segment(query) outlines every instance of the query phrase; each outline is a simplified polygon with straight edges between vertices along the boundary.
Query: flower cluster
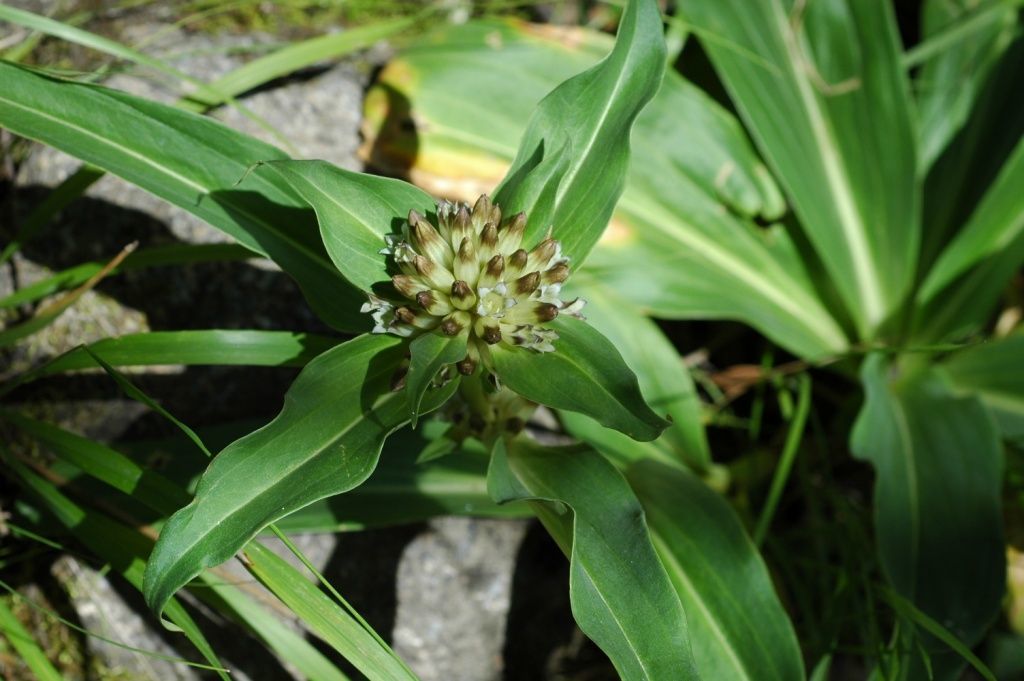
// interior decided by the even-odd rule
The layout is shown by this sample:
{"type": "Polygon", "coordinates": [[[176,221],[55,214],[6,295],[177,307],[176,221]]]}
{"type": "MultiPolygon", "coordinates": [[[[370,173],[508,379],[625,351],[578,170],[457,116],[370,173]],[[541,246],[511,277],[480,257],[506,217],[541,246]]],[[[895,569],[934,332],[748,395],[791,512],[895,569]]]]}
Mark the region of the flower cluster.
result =
{"type": "Polygon", "coordinates": [[[452,337],[467,333],[467,357],[457,365],[460,372],[470,375],[481,361],[488,365],[488,346],[501,343],[540,352],[551,352],[558,333],[541,325],[562,313],[578,317],[585,301],[578,299],[568,302],[560,300],[560,290],[569,275],[568,259],[562,255],[559,242],[548,236],[528,252],[521,245],[527,221],[523,212],[503,221],[501,209],[485,195],[480,197],[471,209],[468,204],[443,201],[437,205],[437,226],[416,211],[411,211],[402,234],[388,234],[382,254],[392,257],[400,273],[391,277],[395,290],[407,300],[396,302],[372,295],[361,311],[371,313],[375,323],[373,332],[409,336],[430,331],[452,337]]]}

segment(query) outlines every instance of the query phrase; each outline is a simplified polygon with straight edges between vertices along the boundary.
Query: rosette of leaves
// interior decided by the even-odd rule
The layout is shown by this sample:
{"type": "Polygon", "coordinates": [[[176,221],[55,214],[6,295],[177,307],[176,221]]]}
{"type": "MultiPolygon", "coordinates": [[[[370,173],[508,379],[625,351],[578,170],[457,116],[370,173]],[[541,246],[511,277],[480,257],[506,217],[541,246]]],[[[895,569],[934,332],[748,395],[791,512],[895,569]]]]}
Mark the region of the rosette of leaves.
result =
{"type": "MultiPolygon", "coordinates": [[[[919,44],[902,44],[910,17],[885,3],[830,1],[792,3],[697,0],[678,4],[677,12],[713,65],[717,79],[683,59],[633,128],[634,162],[615,216],[616,231],[597,248],[573,280],[616,292],[656,317],[667,319],[728,319],[742,322],[822,376],[859,368],[860,391],[852,390],[843,408],[860,415],[851,423],[839,420],[831,437],[874,468],[874,537],[885,588],[869,607],[895,611],[891,642],[870,659],[908,678],[959,678],[973,648],[993,631],[1005,597],[1006,567],[1001,494],[1006,443],[1019,449],[1024,408],[1024,364],[1019,317],[1020,268],[1024,262],[1024,123],[1019,76],[1024,58],[1019,6],[1012,2],[923,2],[919,44]],[[709,93],[730,98],[724,108],[709,93]]],[[[368,146],[379,166],[401,167],[422,184],[471,184],[511,160],[526,105],[546,88],[533,74],[496,87],[465,72],[469,63],[545,64],[567,53],[563,40],[540,40],[535,29],[478,21],[434,39],[430,55],[414,45],[389,66],[366,108],[381,130],[368,146]],[[444,111],[430,91],[433,85],[462,79],[504,114],[483,126],[467,111],[444,111]],[[398,100],[413,113],[420,155],[410,158],[408,140],[390,129],[398,100]],[[487,130],[488,145],[465,144],[487,130]],[[504,52],[489,47],[500,36],[504,52]]],[[[623,448],[618,436],[570,415],[570,430],[605,452],[623,448]]],[[[603,53],[603,35],[575,35],[570,58],[586,65],[603,53]]],[[[828,642],[812,656],[832,654],[835,638],[828,642]]],[[[818,623],[802,622],[806,639],[818,623]]]]}

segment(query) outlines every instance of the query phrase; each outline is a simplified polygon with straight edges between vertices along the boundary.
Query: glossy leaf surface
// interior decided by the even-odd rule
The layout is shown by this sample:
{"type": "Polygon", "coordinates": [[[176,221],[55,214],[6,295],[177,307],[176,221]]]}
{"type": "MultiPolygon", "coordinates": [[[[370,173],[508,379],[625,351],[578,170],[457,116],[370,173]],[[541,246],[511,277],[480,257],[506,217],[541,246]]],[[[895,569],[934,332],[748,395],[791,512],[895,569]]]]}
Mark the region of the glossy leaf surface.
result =
{"type": "MultiPolygon", "coordinates": [[[[884,572],[896,591],[970,647],[974,645],[999,611],[1004,592],[1006,570],[1001,511],[1002,453],[994,424],[977,398],[954,396],[933,369],[901,378],[898,366],[891,366],[879,355],[871,355],[865,363],[861,373],[867,396],[851,437],[851,448],[857,457],[870,462],[876,471],[875,518],[878,547],[884,572]]],[[[932,656],[936,667],[962,668],[962,661],[948,654],[932,656]]],[[[942,652],[943,645],[925,639],[922,643],[933,652],[942,652]]],[[[910,655],[911,664],[917,664],[917,655],[910,655]]]]}
{"type": "Polygon", "coordinates": [[[620,473],[604,458],[589,448],[547,448],[521,438],[509,444],[507,452],[503,443],[497,444],[489,473],[489,489],[496,500],[541,499],[535,507],[543,523],[570,559],[570,599],[574,616],[581,629],[607,653],[624,681],[699,679],[691,653],[686,616],[652,545],[639,503],[620,473]]]}
{"type": "MultiPolygon", "coordinates": [[[[384,438],[409,419],[405,394],[390,391],[391,378],[404,351],[401,340],[388,335],[363,335],[325,353],[306,366],[286,395],[283,411],[267,426],[231,444],[215,458],[199,483],[194,501],[174,515],[165,525],[152,556],[146,579],[146,600],[154,610],[161,610],[168,597],[205,568],[224,562],[268,524],[316,500],[345,491],[363,482],[374,469],[384,438]]],[[[438,406],[451,392],[429,395],[427,405],[438,406]]]]}
{"type": "Polygon", "coordinates": [[[644,401],[635,375],[623,361],[621,356],[611,342],[583,321],[559,318],[547,325],[558,332],[554,352],[538,353],[516,347],[491,346],[491,353],[496,371],[502,384],[530,400],[555,408],[580,412],[637,440],[654,440],[669,423],[651,410],[644,401]]]}
{"type": "Polygon", "coordinates": [[[495,193],[495,200],[510,214],[526,210],[528,217],[526,243],[535,242],[552,225],[566,253],[578,263],[583,261],[604,230],[623,189],[629,157],[629,137],[634,120],[659,87],[664,70],[665,52],[660,11],[653,0],[630,0],[624,10],[613,50],[599,65],[562,83],[541,101],[526,128],[507,176],[495,193]]]}
{"type": "Polygon", "coordinates": [[[266,175],[247,171],[257,162],[287,158],[283,152],[207,118],[106,88],[53,78],[0,61],[0,79],[5,84],[0,96],[0,125],[15,133],[37,140],[109,171],[200,217],[256,253],[268,256],[298,281],[311,305],[325,321],[342,330],[357,331],[369,326],[358,310],[364,298],[345,282],[327,256],[307,205],[281,184],[269,181],[266,175]]]}
{"type": "Polygon", "coordinates": [[[1012,440],[1024,441],[1024,332],[1019,331],[1009,336],[958,352],[951,356],[941,365],[957,390],[977,395],[992,413],[1004,438],[1012,440]]]}
{"type": "Polygon", "coordinates": [[[640,461],[627,469],[626,476],[643,507],[654,544],[686,612],[694,658],[702,678],[757,681],[773,679],[797,681],[804,678],[802,656],[792,624],[775,591],[768,571],[757,550],[726,500],[694,476],[678,468],[648,460],[640,461]]]}
{"type": "Polygon", "coordinates": [[[908,84],[903,72],[898,29],[889,3],[836,0],[806,3],[724,1],[681,3],[680,12],[703,45],[747,125],[791,201],[805,233],[829,273],[863,337],[870,337],[898,309],[913,281],[920,235],[919,195],[916,142],[908,84]]]}
{"type": "MultiPolygon", "coordinates": [[[[434,333],[425,333],[410,343],[410,360],[409,369],[406,379],[406,387],[412,424],[415,428],[419,416],[421,403],[424,395],[439,372],[445,367],[465,358],[467,349],[467,333],[452,337],[434,333]]],[[[452,380],[458,381],[459,377],[455,375],[452,380]]]]}

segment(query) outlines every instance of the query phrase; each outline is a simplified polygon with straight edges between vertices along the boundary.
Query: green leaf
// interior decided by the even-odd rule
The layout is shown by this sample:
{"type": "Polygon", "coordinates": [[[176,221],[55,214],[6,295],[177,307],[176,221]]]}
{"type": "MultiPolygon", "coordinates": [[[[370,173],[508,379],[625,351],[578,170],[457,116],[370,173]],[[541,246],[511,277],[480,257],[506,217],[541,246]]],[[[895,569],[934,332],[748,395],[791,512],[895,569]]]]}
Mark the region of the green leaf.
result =
{"type": "Polygon", "coordinates": [[[976,395],[988,408],[994,417],[1004,438],[1012,440],[1024,440],[1024,348],[1024,332],[1019,331],[1013,335],[953,354],[941,365],[956,390],[976,395]]]}
{"type": "MultiPolygon", "coordinates": [[[[410,363],[406,381],[406,385],[412,426],[416,426],[420,412],[420,405],[424,395],[438,373],[443,368],[465,358],[467,349],[468,331],[454,337],[445,336],[437,333],[425,333],[410,343],[410,363]]],[[[458,380],[457,376],[453,379],[458,380]]]]}
{"type": "Polygon", "coordinates": [[[530,509],[524,504],[494,504],[487,492],[486,473],[489,457],[481,452],[469,451],[464,448],[428,463],[417,462],[418,455],[427,443],[423,436],[426,426],[416,430],[404,429],[387,438],[378,466],[367,481],[350,492],[316,502],[276,522],[276,526],[286,532],[324,532],[347,531],[420,522],[439,516],[454,515],[477,517],[531,517],[530,509]]]}
{"type": "Polygon", "coordinates": [[[682,3],[678,9],[704,47],[753,136],[789,196],[804,231],[836,285],[862,337],[868,338],[901,307],[913,281],[920,235],[920,189],[909,88],[900,61],[899,35],[890,3],[830,1],[791,4],[778,1],[756,3],[728,1],[682,3]]]}
{"type": "MultiPolygon", "coordinates": [[[[303,366],[317,356],[338,344],[337,339],[317,335],[284,331],[242,330],[198,330],[194,331],[157,331],[105,339],[88,345],[91,350],[113,366],[205,365],[264,366],[303,366]]],[[[95,367],[96,363],[83,348],[76,348],[43,366],[33,376],[38,377],[74,370],[95,367]]]]}
{"type": "MultiPolygon", "coordinates": [[[[365,335],[331,349],[307,365],[287,393],[281,413],[268,425],[230,445],[213,460],[200,482],[193,502],[172,516],[163,529],[147,570],[145,592],[148,604],[158,613],[172,594],[207,567],[223,563],[268,524],[312,502],[357,487],[372,473],[385,438],[409,419],[406,395],[389,390],[392,376],[405,350],[401,339],[385,335],[365,335]]],[[[444,403],[454,386],[427,395],[425,411],[444,403]]]]}
{"type": "Polygon", "coordinates": [[[657,411],[668,415],[670,424],[656,442],[671,456],[676,458],[698,473],[705,471],[712,463],[701,417],[701,406],[689,373],[682,359],[656,324],[636,312],[629,302],[607,286],[600,285],[595,280],[586,279],[583,286],[571,281],[569,297],[579,295],[588,301],[585,310],[588,323],[606,337],[622,355],[624,360],[636,374],[641,391],[647,403],[657,411]]]}
{"type": "Polygon", "coordinates": [[[317,636],[329,644],[372,681],[415,681],[417,677],[385,646],[349,614],[283,559],[257,542],[251,542],[244,549],[248,569],[310,627],[317,636]]]}
{"type": "Polygon", "coordinates": [[[327,256],[306,204],[287,188],[268,180],[266,174],[247,172],[256,162],[286,158],[283,152],[207,118],[105,88],[53,78],[0,61],[0,79],[5,84],[0,96],[0,125],[19,135],[41,141],[115,174],[211,223],[256,253],[270,257],[298,281],[311,305],[324,320],[341,330],[358,331],[368,327],[366,316],[358,312],[364,297],[345,282],[327,256]]]}
{"type": "Polygon", "coordinates": [[[570,559],[570,600],[574,616],[582,631],[606,652],[625,681],[700,679],[691,654],[687,618],[652,545],[640,505],[619,472],[599,454],[587,448],[547,448],[523,439],[510,442],[506,453],[504,442],[497,443],[489,472],[489,488],[496,501],[524,499],[540,500],[533,505],[543,523],[570,559]]]}
{"type": "MultiPolygon", "coordinates": [[[[999,611],[1004,592],[1006,570],[1001,511],[1002,453],[994,425],[978,398],[954,396],[933,369],[900,377],[900,365],[888,365],[881,355],[869,356],[861,373],[867,396],[851,437],[851,447],[856,457],[870,462],[876,470],[875,525],[882,567],[894,589],[929,617],[940,623],[969,648],[976,644],[999,611]]],[[[963,663],[942,644],[925,636],[921,642],[929,652],[933,665],[952,678],[963,663]]],[[[909,652],[908,665],[920,664],[915,653],[909,652]]]]}
{"type": "MultiPolygon", "coordinates": [[[[1024,118],[1015,114],[1024,107],[1024,89],[1018,87],[1019,75],[1024,67],[1024,34],[1019,36],[1005,49],[980,82],[981,90],[973,94],[975,100],[969,116],[932,165],[925,179],[923,209],[924,230],[919,271],[926,274],[942,251],[969,220],[1013,153],[1024,133],[1024,118]]],[[[983,2],[975,9],[982,10],[991,3],[983,2]]]]}
{"type": "Polygon", "coordinates": [[[21,624],[18,619],[4,603],[0,600],[0,631],[5,639],[10,642],[19,656],[21,661],[39,681],[62,681],[62,676],[51,663],[34,638],[21,624]]]}
{"type": "Polygon", "coordinates": [[[323,161],[286,161],[264,164],[256,174],[276,175],[289,184],[316,212],[323,241],[334,263],[347,280],[367,293],[391,278],[386,268],[388,260],[380,251],[385,247],[384,234],[398,233],[412,208],[423,214],[436,213],[433,198],[410,184],[393,179],[372,176],[342,169],[323,161]]]}
{"type": "MultiPolygon", "coordinates": [[[[135,530],[101,513],[82,507],[61,493],[54,485],[32,472],[21,463],[5,456],[7,466],[60,523],[74,532],[75,538],[93,553],[109,563],[136,589],[143,591],[143,576],[146,564],[142,556],[148,554],[152,542],[135,530]]],[[[228,679],[216,655],[190,615],[178,601],[173,598],[167,601],[164,611],[169,620],[184,632],[222,679],[228,679]]]]}
{"type": "Polygon", "coordinates": [[[980,3],[942,0],[928,0],[923,4],[922,19],[923,43],[915,48],[911,56],[921,54],[921,48],[936,51],[924,63],[914,83],[919,119],[921,168],[928,169],[967,119],[990,70],[1012,39],[1016,24],[1016,3],[1001,0],[980,3]]]}
{"type": "Polygon", "coordinates": [[[629,136],[634,120],[659,87],[664,71],[665,50],[660,13],[653,0],[630,0],[623,14],[615,46],[607,58],[591,69],[559,85],[539,104],[520,142],[516,158],[501,186],[495,191],[495,199],[509,214],[525,210],[528,218],[526,243],[532,242],[552,225],[565,253],[581,263],[604,230],[623,189],[629,156],[629,136]],[[568,154],[569,162],[563,166],[559,161],[562,154],[568,154]]]}
{"type": "MultiPolygon", "coordinates": [[[[110,271],[111,275],[155,266],[245,260],[254,258],[253,252],[235,244],[214,243],[210,244],[178,244],[134,251],[125,258],[122,263],[110,271]]],[[[55,293],[82,285],[102,270],[107,263],[94,261],[80,264],[57,273],[51,276],[21,287],[0,300],[0,308],[9,308],[36,301],[55,293]]]]}
{"type": "Polygon", "coordinates": [[[921,286],[917,298],[918,312],[917,319],[918,333],[921,340],[939,340],[962,335],[977,328],[992,311],[1008,280],[1024,263],[1024,197],[1020,189],[1024,184],[1024,140],[1022,140],[970,219],[957,236],[945,249],[921,286]]]}
{"type": "Polygon", "coordinates": [[[644,401],[635,375],[624,362],[613,344],[583,321],[560,318],[548,325],[559,333],[554,352],[538,353],[515,347],[491,346],[491,355],[501,383],[528,399],[550,407],[580,412],[593,418],[603,425],[618,430],[635,439],[646,441],[655,439],[669,424],[652,411],[644,401]]]}
{"type": "Polygon", "coordinates": [[[768,570],[737,516],[724,499],[691,474],[672,466],[648,460],[640,461],[627,469],[626,477],[643,507],[654,544],[685,610],[694,660],[703,678],[766,681],[770,679],[797,681],[804,678],[802,657],[793,627],[774,589],[768,570]]]}

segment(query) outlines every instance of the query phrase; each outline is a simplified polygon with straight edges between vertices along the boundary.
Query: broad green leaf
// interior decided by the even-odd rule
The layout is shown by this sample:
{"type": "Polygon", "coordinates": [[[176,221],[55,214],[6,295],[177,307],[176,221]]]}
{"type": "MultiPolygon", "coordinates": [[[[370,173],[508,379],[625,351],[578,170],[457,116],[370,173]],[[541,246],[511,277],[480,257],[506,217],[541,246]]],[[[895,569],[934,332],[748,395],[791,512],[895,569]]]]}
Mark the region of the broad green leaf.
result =
{"type": "Polygon", "coordinates": [[[1024,263],[1024,194],[1020,191],[1024,183],[1024,140],[1020,140],[1010,158],[963,229],[942,253],[923,283],[917,295],[918,314],[917,319],[918,334],[924,340],[938,340],[959,336],[976,329],[992,311],[1008,280],[1024,263]]]}
{"type": "Polygon", "coordinates": [[[347,531],[420,522],[439,516],[454,515],[477,517],[531,517],[530,508],[524,504],[494,504],[487,492],[486,472],[489,459],[487,455],[462,449],[430,462],[417,462],[418,454],[428,442],[422,437],[423,427],[416,430],[401,430],[386,440],[377,468],[366,482],[350,492],[316,502],[276,522],[276,526],[286,532],[324,532],[347,531]]]}
{"type": "MultiPolygon", "coordinates": [[[[778,228],[763,231],[734,214],[776,218],[786,209],[779,191],[734,117],[693,85],[669,71],[657,95],[638,117],[631,138],[633,153],[625,191],[609,228],[574,281],[589,273],[624,294],[637,309],[669,318],[731,318],[747,322],[800,356],[817,357],[843,352],[849,342],[818,297],[787,235],[778,228]]],[[[391,173],[406,173],[413,181],[439,194],[468,198],[493,186],[503,174],[531,110],[543,93],[569,74],[592,64],[609,47],[605,37],[579,28],[563,33],[527,24],[500,22],[474,22],[444,30],[409,48],[387,66],[366,99],[370,163],[391,173]],[[452,108],[448,92],[469,82],[479,97],[452,108]],[[501,71],[502,79],[480,77],[486,71],[501,71]],[[481,113],[476,101],[494,103],[481,113]]]]}
{"type": "Polygon", "coordinates": [[[588,301],[585,311],[589,323],[606,337],[622,355],[627,365],[636,373],[641,391],[646,401],[653,409],[670,417],[671,423],[655,442],[671,457],[676,458],[698,473],[702,473],[710,466],[711,460],[706,436],[701,418],[700,404],[689,373],[677,351],[655,324],[634,310],[627,299],[618,295],[614,290],[588,279],[583,285],[572,284],[569,297],[579,295],[588,301]]]}
{"type": "Polygon", "coordinates": [[[300,617],[313,632],[340,653],[371,681],[389,681],[416,680],[416,676],[385,646],[328,596],[283,559],[257,542],[250,542],[243,551],[249,570],[269,589],[300,617]]]}
{"type": "Polygon", "coordinates": [[[510,213],[526,211],[528,218],[526,243],[535,241],[552,225],[567,255],[581,263],[604,230],[623,189],[629,157],[629,137],[634,120],[659,87],[664,71],[665,50],[660,13],[654,0],[630,0],[624,11],[614,47],[609,55],[595,67],[561,84],[541,101],[525,131],[512,166],[495,195],[495,201],[510,213]],[[558,155],[568,155],[569,162],[563,166],[558,155]]]}
{"type": "Polygon", "coordinates": [[[974,103],[969,116],[929,169],[924,183],[923,217],[924,230],[919,269],[924,274],[931,268],[942,251],[969,220],[992,185],[1024,134],[1024,118],[1015,114],[1024,106],[1024,89],[1018,87],[1019,75],[1024,67],[1024,35],[1018,35],[987,72],[980,89],[974,96],[974,103]]]}
{"type": "Polygon", "coordinates": [[[97,86],[57,79],[0,61],[0,80],[5,84],[0,96],[0,125],[19,135],[41,141],[115,174],[192,213],[231,236],[252,251],[271,258],[298,281],[311,305],[324,320],[341,330],[358,331],[368,327],[366,317],[358,312],[363,296],[346,283],[327,256],[305,202],[263,173],[247,172],[257,162],[287,158],[280,150],[198,115],[97,86]]]}
{"type": "Polygon", "coordinates": [[[496,446],[489,473],[489,488],[496,501],[534,499],[536,513],[570,559],[570,601],[575,619],[584,633],[606,652],[624,681],[700,679],[691,651],[687,617],[655,551],[645,523],[643,510],[620,473],[598,453],[587,448],[546,448],[522,438],[509,443],[507,452],[503,442],[496,446]]]}
{"type": "MultiPolygon", "coordinates": [[[[5,463],[24,485],[62,525],[73,531],[76,540],[113,567],[136,589],[143,591],[143,576],[146,564],[143,558],[150,550],[152,542],[135,530],[103,514],[80,506],[60,492],[55,486],[10,457],[6,457],[5,463]]],[[[170,598],[163,611],[171,622],[183,631],[213,668],[224,670],[218,658],[189,614],[176,599],[170,598]]],[[[218,675],[227,681],[228,677],[223,671],[217,671],[218,675]]]]}
{"type": "MultiPolygon", "coordinates": [[[[406,395],[390,390],[391,379],[405,350],[403,340],[385,335],[365,335],[331,349],[307,365],[287,393],[281,413],[267,426],[229,445],[213,461],[200,482],[193,502],[176,513],[164,526],[147,570],[145,592],[148,604],[158,613],[172,594],[207,567],[223,563],[267,525],[312,502],[357,487],[372,473],[385,438],[409,419],[406,395]]],[[[454,384],[434,392],[427,397],[424,412],[446,401],[454,384]]]]}
{"type": "MultiPolygon", "coordinates": [[[[513,21],[480,20],[443,28],[407,46],[383,70],[366,97],[364,129],[370,165],[392,174],[405,175],[432,193],[470,200],[494,187],[502,179],[516,153],[516,147],[531,114],[544,95],[571,76],[594,65],[613,45],[604,33],[578,27],[558,27],[513,21]],[[466,88],[476,93],[453,108],[449,92],[466,88]],[[501,79],[486,75],[498,72],[501,79]]],[[[738,213],[776,218],[785,208],[780,193],[733,116],[696,87],[669,70],[657,94],[637,118],[631,136],[632,156],[624,199],[643,189],[635,186],[634,175],[647,169],[691,181],[738,213]]]]}
{"type": "Polygon", "coordinates": [[[862,337],[868,338],[901,307],[914,277],[920,229],[917,157],[909,89],[900,61],[899,33],[889,3],[836,0],[794,4],[780,0],[752,3],[739,0],[682,3],[678,9],[704,47],[748,127],[790,199],[804,231],[831,276],[862,337]]]}
{"type": "MultiPolygon", "coordinates": [[[[140,466],[119,452],[101,444],[46,423],[4,411],[0,416],[30,435],[61,460],[71,464],[92,477],[128,495],[160,514],[169,514],[190,500],[190,495],[162,475],[140,466]]],[[[279,620],[278,616],[257,605],[239,589],[215,577],[207,580],[206,586],[213,592],[269,647],[312,679],[327,681],[340,681],[346,678],[316,650],[279,620]]],[[[204,600],[209,600],[208,589],[199,589],[196,594],[204,600]]]]}
{"type": "Polygon", "coordinates": [[[21,661],[39,681],[62,681],[63,677],[51,663],[32,635],[23,627],[14,613],[0,600],[0,634],[9,642],[20,657],[21,661]]]}
{"type": "MultiPolygon", "coordinates": [[[[280,331],[246,330],[198,330],[194,331],[157,331],[105,339],[88,345],[92,351],[114,366],[202,365],[269,366],[303,366],[314,358],[338,344],[338,340],[320,335],[280,331]]],[[[72,370],[96,367],[96,363],[83,348],[76,348],[43,366],[33,376],[45,376],[72,370]]]]}
{"type": "MultiPolygon", "coordinates": [[[[978,398],[954,396],[935,371],[926,369],[902,377],[900,364],[888,364],[882,356],[872,354],[865,363],[861,374],[867,396],[851,437],[851,447],[856,457],[870,462],[876,471],[875,520],[878,547],[884,572],[895,591],[969,647],[975,645],[1000,610],[1006,577],[1005,552],[1001,513],[1002,453],[995,426],[978,398]]],[[[954,678],[964,663],[941,643],[922,634],[920,642],[931,654],[932,663],[942,678],[954,678]]],[[[919,665],[918,656],[910,651],[906,664],[919,665]]]]}
{"type": "Polygon", "coordinates": [[[691,645],[698,670],[703,678],[760,681],[772,679],[797,681],[804,678],[802,657],[793,627],[774,589],[768,570],[737,516],[726,501],[694,476],[678,468],[648,460],[639,462],[627,468],[626,477],[643,507],[654,544],[686,612],[691,645]]]}
{"type": "Polygon", "coordinates": [[[222,92],[156,58],[126,46],[118,42],[76,27],[66,22],[59,21],[18,8],[0,5],[0,19],[74,43],[138,64],[169,76],[179,81],[190,83],[206,97],[229,103],[287,146],[287,141],[266,121],[236,101],[231,94],[222,92]]]}
{"type": "MultiPolygon", "coordinates": [[[[410,343],[410,361],[406,384],[412,427],[416,426],[420,412],[420,404],[429,387],[442,369],[466,357],[468,333],[463,333],[453,338],[436,333],[425,333],[410,343]]],[[[453,379],[458,380],[457,376],[453,379]]]]}
{"type": "Polygon", "coordinates": [[[950,378],[956,390],[974,394],[986,405],[994,417],[1004,438],[1012,440],[1024,440],[1024,332],[1018,332],[1013,335],[953,354],[941,366],[950,378]]]}
{"type": "Polygon", "coordinates": [[[1000,0],[979,3],[962,0],[928,0],[923,4],[922,19],[923,46],[941,40],[933,57],[925,61],[914,82],[919,121],[921,168],[928,169],[966,120],[992,66],[1011,41],[1015,28],[1017,10],[1013,3],[1000,0]]]}
{"type": "Polygon", "coordinates": [[[386,268],[389,261],[381,251],[385,246],[384,235],[399,232],[411,209],[415,209],[422,214],[435,213],[435,203],[430,196],[405,182],[348,171],[323,161],[285,161],[269,163],[257,170],[257,174],[276,176],[288,183],[316,212],[323,241],[335,265],[348,281],[363,291],[374,291],[377,286],[391,280],[386,268]]]}
{"type": "Polygon", "coordinates": [[[560,318],[548,325],[559,333],[554,352],[538,353],[515,347],[491,346],[491,354],[498,377],[502,384],[530,400],[554,408],[580,412],[637,440],[654,440],[669,424],[652,411],[644,401],[635,375],[623,361],[615,346],[598,332],[583,321],[560,318]]]}

